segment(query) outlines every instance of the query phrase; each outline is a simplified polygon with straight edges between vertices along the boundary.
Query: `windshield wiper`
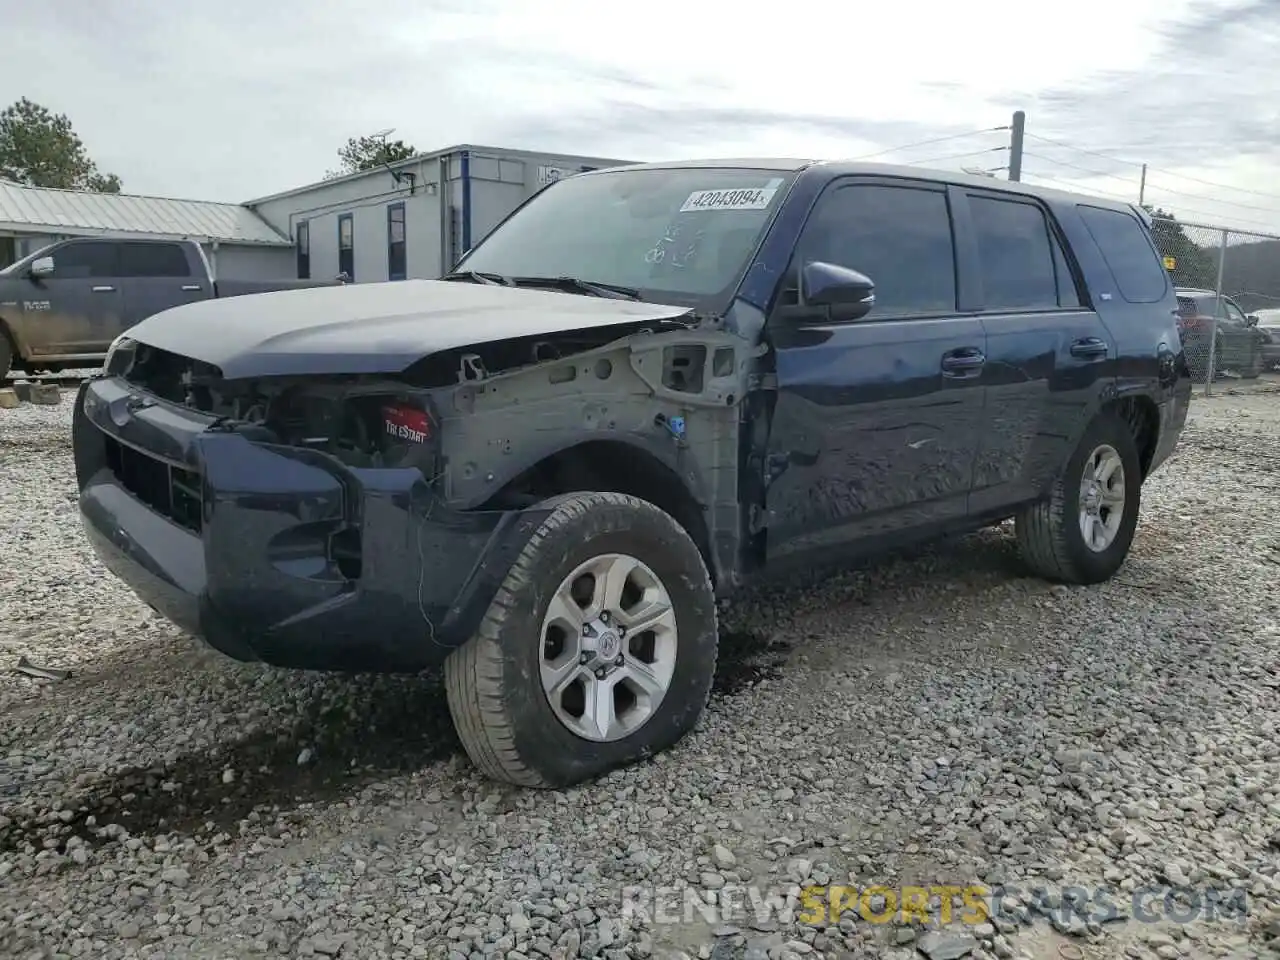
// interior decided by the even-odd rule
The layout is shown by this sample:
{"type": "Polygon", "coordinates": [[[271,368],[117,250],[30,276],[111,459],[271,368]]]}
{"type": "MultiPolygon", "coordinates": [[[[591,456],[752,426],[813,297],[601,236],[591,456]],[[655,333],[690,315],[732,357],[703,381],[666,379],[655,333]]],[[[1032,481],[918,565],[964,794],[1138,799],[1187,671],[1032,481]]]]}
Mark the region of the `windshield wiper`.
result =
{"type": "Polygon", "coordinates": [[[637,289],[624,286],[566,276],[557,277],[513,277],[513,284],[544,285],[553,286],[571,292],[585,293],[600,297],[631,300],[641,300],[640,293],[637,289]]]}
{"type": "Polygon", "coordinates": [[[473,271],[460,271],[444,275],[441,279],[447,281],[463,280],[480,284],[514,286],[514,282],[510,278],[494,273],[484,273],[473,271]]]}

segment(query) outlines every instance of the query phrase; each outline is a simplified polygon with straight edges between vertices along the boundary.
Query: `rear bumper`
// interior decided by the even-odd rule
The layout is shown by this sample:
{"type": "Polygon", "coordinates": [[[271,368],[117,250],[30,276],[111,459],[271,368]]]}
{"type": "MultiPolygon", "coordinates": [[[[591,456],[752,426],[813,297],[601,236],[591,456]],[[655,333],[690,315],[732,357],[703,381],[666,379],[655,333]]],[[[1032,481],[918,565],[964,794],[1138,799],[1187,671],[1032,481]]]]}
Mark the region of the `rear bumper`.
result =
{"type": "Polygon", "coordinates": [[[414,671],[434,666],[473,634],[502,578],[548,510],[458,513],[443,506],[417,469],[353,470],[326,456],[253,442],[238,434],[207,430],[211,419],[160,403],[131,410],[132,391],[120,380],[105,377],[82,385],[74,409],[73,436],[81,516],[88,540],[106,567],[163,616],[231,657],[297,668],[352,671],[414,671]]]}

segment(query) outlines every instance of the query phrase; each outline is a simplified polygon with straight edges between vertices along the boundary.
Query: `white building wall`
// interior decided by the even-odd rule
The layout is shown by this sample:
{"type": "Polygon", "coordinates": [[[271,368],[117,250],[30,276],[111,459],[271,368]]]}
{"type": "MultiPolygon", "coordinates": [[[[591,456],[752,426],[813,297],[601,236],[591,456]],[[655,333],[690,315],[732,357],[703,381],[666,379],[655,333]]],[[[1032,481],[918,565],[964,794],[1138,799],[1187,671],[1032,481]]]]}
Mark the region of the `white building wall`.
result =
{"type": "Polygon", "coordinates": [[[280,232],[296,239],[299,222],[309,223],[310,276],[325,279],[338,275],[338,222],[341,215],[352,214],[354,245],[354,272],[357,283],[388,280],[388,206],[402,201],[405,206],[407,272],[410,277],[438,277],[440,254],[439,160],[429,160],[404,168],[417,176],[411,194],[408,180],[398,184],[387,170],[370,171],[364,175],[316,185],[253,204],[257,213],[280,232]]]}
{"type": "Polygon", "coordinates": [[[282,247],[265,247],[239,244],[231,245],[219,243],[215,254],[212,244],[202,244],[206,256],[215,267],[216,277],[223,279],[268,281],[293,278],[296,274],[296,254],[294,248],[282,247]]]}
{"type": "Polygon", "coordinates": [[[309,223],[310,275],[314,278],[330,278],[338,274],[338,219],[345,213],[353,216],[355,282],[376,282],[389,280],[387,206],[399,202],[405,203],[406,273],[408,278],[433,279],[450,269],[465,251],[463,219],[464,197],[464,153],[470,189],[470,244],[474,246],[519,204],[546,185],[546,175],[575,173],[582,169],[619,165],[628,161],[547,154],[496,148],[466,147],[396,166],[396,170],[414,174],[413,193],[407,180],[400,183],[384,168],[309,186],[248,204],[279,232],[296,239],[299,222],[309,223]]]}

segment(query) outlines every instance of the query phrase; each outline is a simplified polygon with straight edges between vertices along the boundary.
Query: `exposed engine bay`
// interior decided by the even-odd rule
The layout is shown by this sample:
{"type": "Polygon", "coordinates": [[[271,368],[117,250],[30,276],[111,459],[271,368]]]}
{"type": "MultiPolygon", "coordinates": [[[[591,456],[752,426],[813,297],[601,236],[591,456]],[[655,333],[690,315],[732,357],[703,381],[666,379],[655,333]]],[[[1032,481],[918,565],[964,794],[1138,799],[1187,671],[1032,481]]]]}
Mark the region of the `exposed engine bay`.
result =
{"type": "Polygon", "coordinates": [[[251,441],[317,452],[351,468],[416,468],[444,503],[457,510],[517,508],[568,485],[625,489],[640,476],[638,463],[661,462],[668,473],[658,483],[678,484],[700,504],[699,515],[688,522],[706,526],[708,540],[729,552],[739,525],[739,415],[749,390],[754,360],[765,348],[718,326],[643,322],[501,340],[430,354],[398,374],[335,374],[225,379],[218,367],[135,341],[122,342],[109,356],[106,371],[167,402],[216,418],[206,430],[241,434],[251,441]]]}
{"type": "Polygon", "coordinates": [[[107,373],[117,374],[163,399],[219,418],[210,430],[242,433],[257,441],[323,452],[354,468],[420,467],[428,477],[435,473],[438,421],[431,410],[430,392],[381,377],[285,378],[238,381],[224,380],[216,367],[139,343],[129,345],[127,356],[118,351],[112,356],[107,373]]]}

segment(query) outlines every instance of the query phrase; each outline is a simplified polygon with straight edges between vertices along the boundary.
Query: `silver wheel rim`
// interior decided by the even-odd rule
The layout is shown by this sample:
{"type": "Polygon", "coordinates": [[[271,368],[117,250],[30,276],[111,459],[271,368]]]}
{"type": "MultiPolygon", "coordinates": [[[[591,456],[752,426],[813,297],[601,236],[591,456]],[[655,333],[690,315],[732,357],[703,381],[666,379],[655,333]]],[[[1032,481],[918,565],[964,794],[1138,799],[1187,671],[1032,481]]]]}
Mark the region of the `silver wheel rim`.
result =
{"type": "Polygon", "coordinates": [[[655,714],[670,685],[676,665],[677,641],[676,620],[670,595],[660,579],[643,562],[624,554],[607,554],[590,559],[565,577],[551,598],[540,632],[540,676],[545,695],[556,717],[577,736],[596,742],[616,741],[635,733],[655,714]]]}
{"type": "Polygon", "coordinates": [[[1081,480],[1079,507],[1079,525],[1085,545],[1094,552],[1104,552],[1115,540],[1124,517],[1125,501],[1125,476],[1123,462],[1118,452],[1112,446],[1103,444],[1097,447],[1086,460],[1081,480]]]}

